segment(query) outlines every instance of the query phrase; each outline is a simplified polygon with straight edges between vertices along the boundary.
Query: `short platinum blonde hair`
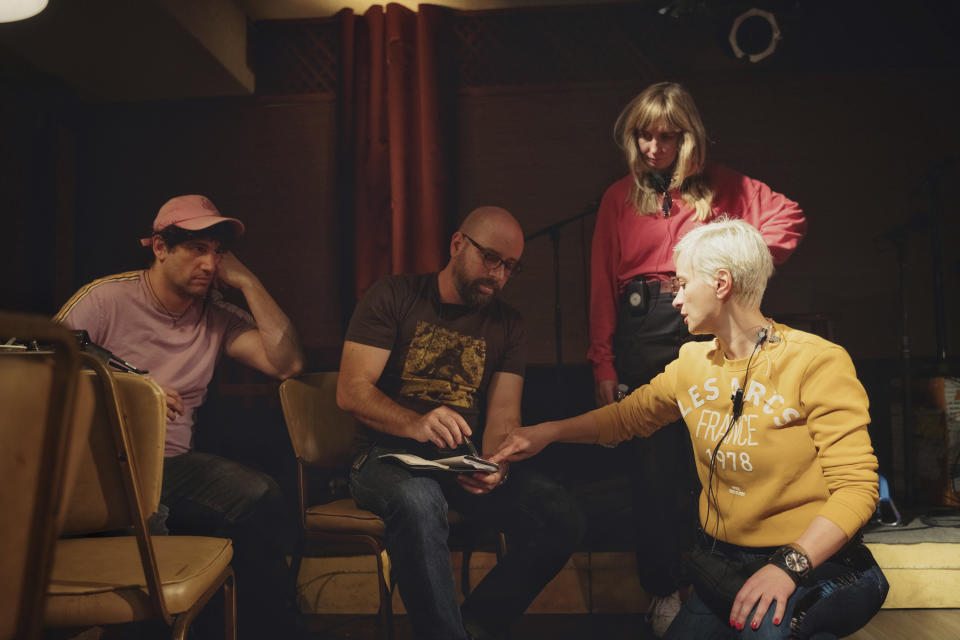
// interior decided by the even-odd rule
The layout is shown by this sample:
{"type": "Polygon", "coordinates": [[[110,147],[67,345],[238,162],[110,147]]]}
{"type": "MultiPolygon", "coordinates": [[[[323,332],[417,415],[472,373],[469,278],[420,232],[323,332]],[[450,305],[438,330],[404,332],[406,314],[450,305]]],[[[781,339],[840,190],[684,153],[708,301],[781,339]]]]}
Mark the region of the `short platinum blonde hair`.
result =
{"type": "Polygon", "coordinates": [[[743,220],[722,217],[714,221],[697,227],[685,235],[675,246],[673,255],[675,264],[688,264],[696,274],[712,280],[721,269],[728,271],[732,277],[734,299],[746,307],[759,308],[768,281],[774,270],[772,256],[759,231],[743,220]]]}
{"type": "Polygon", "coordinates": [[[618,117],[614,127],[614,138],[623,150],[634,181],[634,189],[631,195],[631,201],[643,215],[657,212],[656,194],[647,177],[652,170],[644,160],[639,148],[638,136],[643,131],[661,123],[680,132],[678,155],[669,188],[682,190],[684,200],[696,209],[698,222],[709,218],[713,192],[703,175],[706,159],[707,134],[698,110],[690,93],[682,85],[672,82],[661,82],[649,86],[627,104],[618,117]]]}

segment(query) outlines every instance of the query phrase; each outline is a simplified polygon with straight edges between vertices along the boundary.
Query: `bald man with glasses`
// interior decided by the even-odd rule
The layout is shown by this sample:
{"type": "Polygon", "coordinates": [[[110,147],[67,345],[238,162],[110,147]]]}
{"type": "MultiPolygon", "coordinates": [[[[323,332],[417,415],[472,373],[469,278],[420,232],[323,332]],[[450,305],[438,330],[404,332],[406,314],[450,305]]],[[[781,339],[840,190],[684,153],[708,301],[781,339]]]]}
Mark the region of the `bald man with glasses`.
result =
{"type": "Polygon", "coordinates": [[[524,327],[519,312],[499,299],[499,292],[520,269],[524,233],[515,218],[503,208],[488,206],[471,211],[450,241],[450,261],[439,273],[387,276],[372,286],[355,311],[346,334],[337,393],[338,403],[361,421],[359,453],[351,472],[350,487],[357,504],[383,517],[387,528],[387,548],[393,564],[393,574],[417,638],[454,640],[499,638],[564,565],[583,535],[583,518],[574,501],[560,485],[526,468],[503,465],[494,473],[457,474],[415,471],[379,458],[387,453],[412,453],[431,460],[460,452],[491,456],[510,429],[521,426],[521,398],[526,352],[524,327]],[[508,552],[460,606],[449,561],[447,507],[508,534],[508,552]]]}

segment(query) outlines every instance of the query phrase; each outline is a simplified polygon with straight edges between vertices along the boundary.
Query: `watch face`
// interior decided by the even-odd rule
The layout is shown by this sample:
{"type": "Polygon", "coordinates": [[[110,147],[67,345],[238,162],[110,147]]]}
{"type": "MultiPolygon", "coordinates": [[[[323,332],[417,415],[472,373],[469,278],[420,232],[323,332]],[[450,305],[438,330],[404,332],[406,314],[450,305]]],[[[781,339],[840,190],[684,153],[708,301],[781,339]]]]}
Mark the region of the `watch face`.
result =
{"type": "Polygon", "coordinates": [[[800,573],[807,571],[809,565],[807,557],[803,554],[795,550],[791,550],[785,554],[784,559],[786,566],[792,571],[800,573]]]}

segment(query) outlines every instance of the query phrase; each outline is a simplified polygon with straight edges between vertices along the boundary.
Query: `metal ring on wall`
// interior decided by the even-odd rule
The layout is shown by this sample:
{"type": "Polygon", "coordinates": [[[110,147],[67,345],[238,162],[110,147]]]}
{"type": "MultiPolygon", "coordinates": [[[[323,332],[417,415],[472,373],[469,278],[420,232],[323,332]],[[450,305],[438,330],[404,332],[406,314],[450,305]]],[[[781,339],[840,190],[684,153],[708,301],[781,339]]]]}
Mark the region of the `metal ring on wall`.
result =
{"type": "Polygon", "coordinates": [[[775,49],[777,43],[782,37],[775,17],[771,12],[756,8],[752,8],[737,17],[732,26],[729,35],[729,42],[737,58],[741,58],[747,55],[740,47],[737,41],[737,34],[742,23],[747,19],[755,16],[759,16],[767,21],[771,29],[771,38],[767,47],[762,52],[748,55],[748,60],[755,63],[771,55],[775,49]]]}

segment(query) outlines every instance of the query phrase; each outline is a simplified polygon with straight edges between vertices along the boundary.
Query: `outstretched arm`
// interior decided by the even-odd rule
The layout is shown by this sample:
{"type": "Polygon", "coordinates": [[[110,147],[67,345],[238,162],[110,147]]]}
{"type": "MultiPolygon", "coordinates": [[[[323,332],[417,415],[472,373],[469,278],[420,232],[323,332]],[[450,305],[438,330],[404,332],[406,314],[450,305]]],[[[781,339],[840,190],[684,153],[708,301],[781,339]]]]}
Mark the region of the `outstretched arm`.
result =
{"type": "Polygon", "coordinates": [[[291,322],[270,295],[258,278],[231,253],[227,252],[223,255],[217,271],[219,279],[226,285],[240,289],[257,324],[257,329],[244,332],[235,338],[226,348],[226,354],[273,377],[284,379],[298,375],[303,369],[304,359],[296,333],[291,322]]]}
{"type": "Polygon", "coordinates": [[[546,446],[553,442],[561,442],[594,444],[598,441],[599,427],[592,413],[587,413],[570,418],[512,430],[504,440],[495,454],[489,458],[491,462],[499,463],[503,461],[513,462],[525,459],[537,454],[546,446]]]}
{"type": "Polygon", "coordinates": [[[415,439],[420,442],[431,442],[440,448],[453,448],[461,444],[472,432],[465,419],[457,412],[443,404],[423,415],[398,405],[376,386],[390,355],[389,350],[349,341],[344,344],[337,389],[337,402],[341,409],[350,412],[365,424],[379,431],[393,435],[415,439]]]}

